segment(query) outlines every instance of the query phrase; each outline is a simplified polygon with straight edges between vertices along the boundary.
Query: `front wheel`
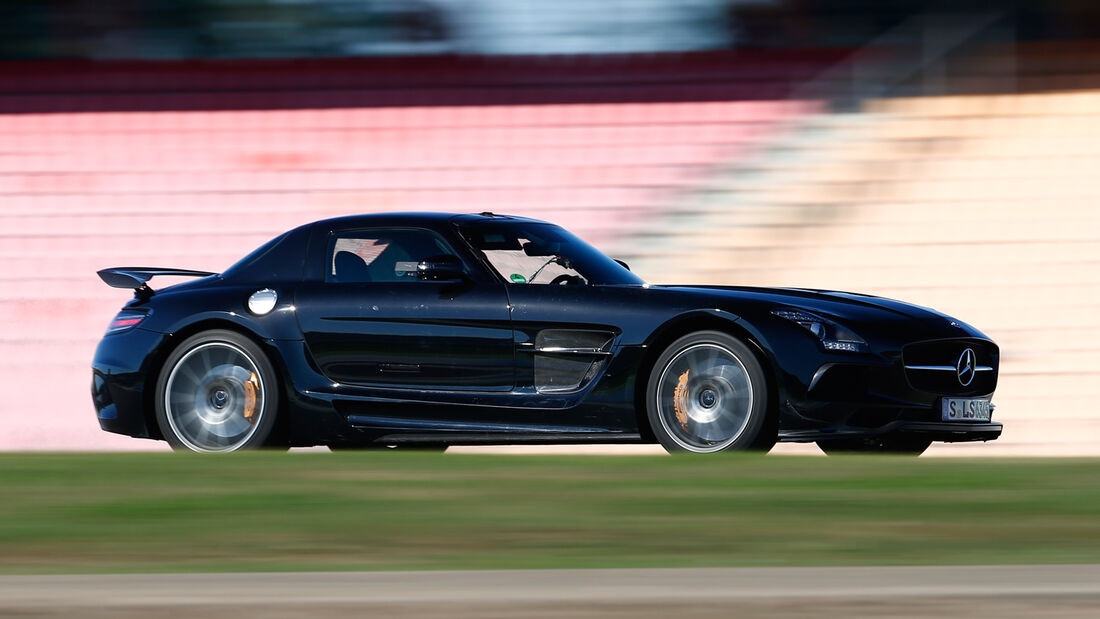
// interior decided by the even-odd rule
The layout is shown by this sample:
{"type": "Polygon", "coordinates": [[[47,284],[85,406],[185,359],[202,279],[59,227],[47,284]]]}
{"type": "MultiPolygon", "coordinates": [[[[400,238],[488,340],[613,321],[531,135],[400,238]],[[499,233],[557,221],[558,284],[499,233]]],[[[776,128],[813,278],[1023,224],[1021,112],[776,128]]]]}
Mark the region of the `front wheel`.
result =
{"type": "Polygon", "coordinates": [[[260,447],[271,437],[279,404],[277,380],[273,366],[258,345],[241,334],[226,330],[211,330],[199,333],[187,339],[169,355],[158,378],[155,395],[155,409],[157,422],[164,437],[174,449],[198,452],[227,452],[260,447]]]}
{"type": "Polygon", "coordinates": [[[919,456],[931,445],[932,440],[901,434],[866,438],[835,439],[818,441],[817,444],[822,451],[829,455],[836,455],[866,453],[870,453],[919,456]]]}
{"type": "Polygon", "coordinates": [[[659,442],[670,452],[708,453],[752,449],[765,449],[774,443],[775,425],[768,422],[768,390],[763,368],[750,349],[744,343],[725,333],[716,331],[700,331],[680,338],[671,344],[657,359],[648,381],[646,405],[650,426],[659,442]]]}

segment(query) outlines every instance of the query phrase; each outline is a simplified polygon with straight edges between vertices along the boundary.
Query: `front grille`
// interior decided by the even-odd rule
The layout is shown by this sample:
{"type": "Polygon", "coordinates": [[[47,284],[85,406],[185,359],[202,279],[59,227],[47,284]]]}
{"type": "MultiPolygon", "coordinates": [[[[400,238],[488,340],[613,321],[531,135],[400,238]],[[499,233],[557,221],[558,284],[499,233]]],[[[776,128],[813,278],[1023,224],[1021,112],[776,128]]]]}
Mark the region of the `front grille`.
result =
{"type": "Polygon", "coordinates": [[[988,340],[972,339],[951,339],[916,343],[905,346],[901,352],[907,380],[914,389],[941,395],[960,396],[990,395],[996,388],[999,360],[999,348],[988,340]],[[968,348],[974,351],[974,363],[977,367],[970,385],[961,385],[957,368],[960,358],[968,348]]]}

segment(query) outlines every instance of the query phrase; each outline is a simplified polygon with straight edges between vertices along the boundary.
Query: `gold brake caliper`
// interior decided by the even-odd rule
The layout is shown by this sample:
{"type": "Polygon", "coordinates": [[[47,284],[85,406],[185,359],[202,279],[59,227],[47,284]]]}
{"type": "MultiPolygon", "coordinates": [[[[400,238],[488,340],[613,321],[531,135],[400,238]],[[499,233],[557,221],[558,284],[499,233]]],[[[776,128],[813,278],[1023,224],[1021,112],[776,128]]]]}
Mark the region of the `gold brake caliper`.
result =
{"type": "Polygon", "coordinates": [[[255,409],[257,400],[258,384],[258,376],[253,371],[245,385],[245,399],[243,416],[250,424],[255,422],[255,409]]]}
{"type": "Polygon", "coordinates": [[[676,418],[683,430],[687,430],[688,417],[687,414],[687,400],[688,398],[687,387],[690,371],[688,368],[679,378],[674,393],[674,410],[676,418]]]}

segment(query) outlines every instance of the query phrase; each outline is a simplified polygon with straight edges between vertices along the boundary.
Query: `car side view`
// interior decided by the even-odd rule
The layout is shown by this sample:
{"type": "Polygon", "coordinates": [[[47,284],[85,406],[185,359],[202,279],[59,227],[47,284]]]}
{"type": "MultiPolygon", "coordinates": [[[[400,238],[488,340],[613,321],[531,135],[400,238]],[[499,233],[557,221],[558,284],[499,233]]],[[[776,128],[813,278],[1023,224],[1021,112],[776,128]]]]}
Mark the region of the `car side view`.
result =
{"type": "Polygon", "coordinates": [[[384,447],[442,449],[449,445],[561,443],[659,443],[671,452],[767,451],[778,441],[815,442],[826,452],[922,453],[933,441],[987,441],[999,437],[1003,426],[991,420],[1000,349],[978,329],[932,310],[879,297],[832,291],[737,287],[648,285],[627,268],[558,226],[531,219],[489,214],[400,213],[343,217],[307,224],[276,237],[220,274],[164,268],[118,267],[98,272],[107,285],[134,290],[134,296],[111,322],[94,357],[92,395],[102,429],[131,436],[164,440],[177,449],[214,453],[262,447],[327,445],[335,449],[384,447]],[[160,290],[149,287],[150,278],[169,275],[195,278],[160,290]]]}

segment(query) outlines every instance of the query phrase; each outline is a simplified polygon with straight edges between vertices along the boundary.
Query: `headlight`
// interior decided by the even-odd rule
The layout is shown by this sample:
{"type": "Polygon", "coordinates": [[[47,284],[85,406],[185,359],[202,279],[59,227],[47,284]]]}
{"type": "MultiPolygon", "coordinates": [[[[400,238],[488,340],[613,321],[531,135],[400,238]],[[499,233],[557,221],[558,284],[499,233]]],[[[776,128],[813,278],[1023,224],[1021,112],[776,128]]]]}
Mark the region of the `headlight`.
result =
{"type": "Polygon", "coordinates": [[[850,330],[836,323],[805,311],[793,309],[789,310],[773,310],[772,314],[796,323],[805,329],[822,342],[825,349],[838,351],[861,352],[869,350],[865,340],[850,330]]]}

